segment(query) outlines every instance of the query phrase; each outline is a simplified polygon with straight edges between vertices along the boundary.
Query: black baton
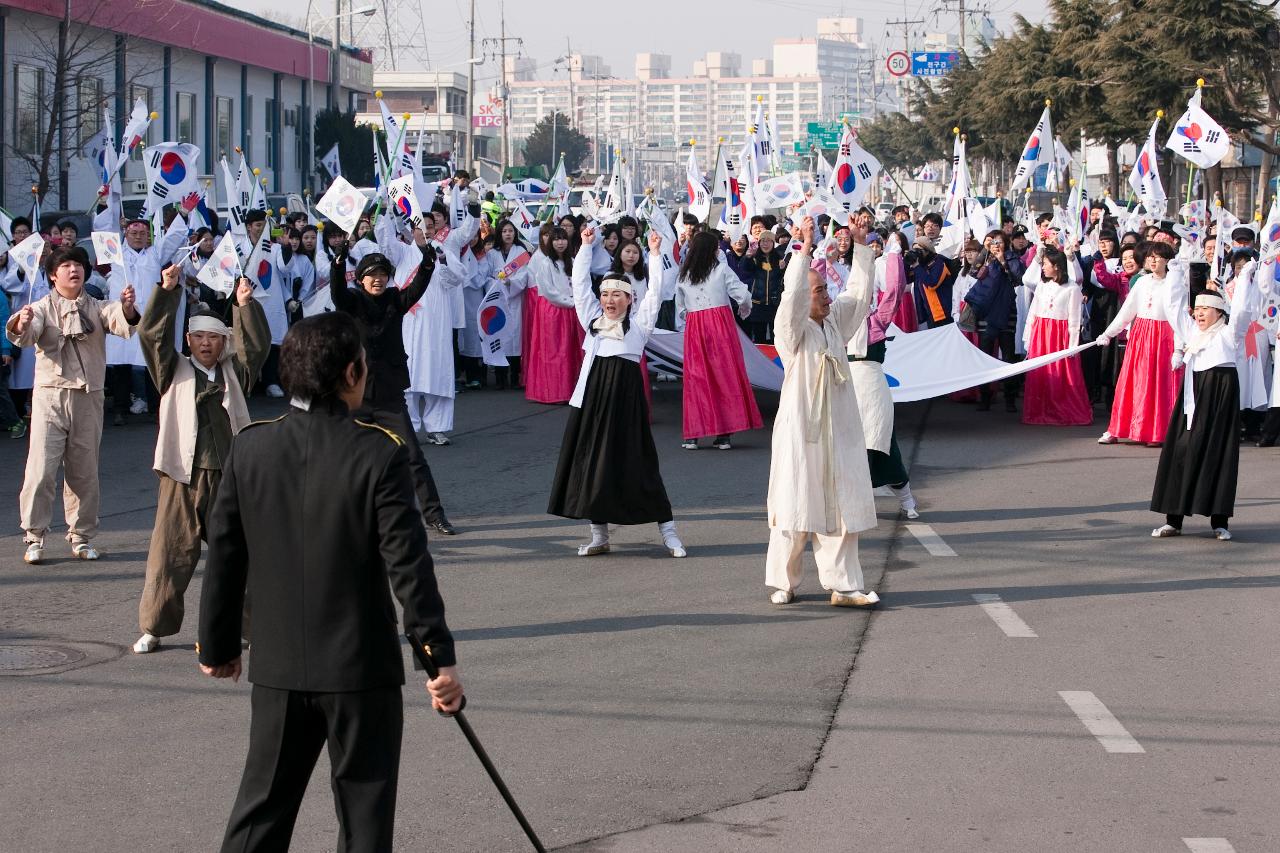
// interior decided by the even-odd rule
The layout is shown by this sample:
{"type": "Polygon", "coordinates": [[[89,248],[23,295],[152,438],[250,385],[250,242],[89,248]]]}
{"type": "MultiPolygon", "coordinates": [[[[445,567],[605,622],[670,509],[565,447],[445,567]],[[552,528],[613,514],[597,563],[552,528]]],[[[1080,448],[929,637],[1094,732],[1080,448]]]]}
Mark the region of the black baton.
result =
{"type": "MultiPolygon", "coordinates": [[[[442,716],[453,717],[494,784],[533,846],[538,853],[545,853],[545,849],[534,830],[525,817],[463,714],[466,702],[464,694],[459,710],[451,713],[438,711],[442,716]]],[[[407,631],[406,636],[417,660],[432,680],[439,676],[439,670],[432,657],[430,647],[425,643],[412,631],[407,631]]]]}

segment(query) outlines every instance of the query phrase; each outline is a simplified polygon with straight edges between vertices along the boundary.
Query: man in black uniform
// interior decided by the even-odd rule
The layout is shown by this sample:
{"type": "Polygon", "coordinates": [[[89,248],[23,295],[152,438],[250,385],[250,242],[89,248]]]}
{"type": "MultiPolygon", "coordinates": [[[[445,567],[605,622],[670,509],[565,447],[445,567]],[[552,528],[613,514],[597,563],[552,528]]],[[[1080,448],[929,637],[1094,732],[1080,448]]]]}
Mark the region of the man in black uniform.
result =
{"type": "Polygon", "coordinates": [[[463,690],[422,523],[415,504],[407,450],[399,436],[375,424],[356,421],[349,412],[364,399],[366,369],[360,332],[353,318],[331,312],[300,321],[286,334],[281,353],[281,378],[295,401],[288,415],[246,428],[233,441],[209,520],[209,550],[201,603],[198,653],[202,672],[213,677],[238,679],[241,669],[241,612],[246,589],[254,605],[251,727],[248,760],[223,842],[223,851],[270,851],[287,849],[299,806],[321,747],[328,742],[342,851],[391,851],[402,725],[403,658],[388,581],[403,606],[405,627],[427,640],[441,675],[426,684],[436,710],[458,710],[463,690]]]}
{"type": "Polygon", "coordinates": [[[436,485],[416,437],[408,414],[405,393],[410,384],[407,355],[404,348],[402,329],[403,317],[423,296],[434,272],[436,254],[428,245],[423,231],[415,229],[414,236],[423,258],[412,281],[404,288],[388,287],[395,265],[384,255],[373,251],[362,257],[355,271],[356,289],[346,286],[347,247],[344,243],[334,254],[330,280],[330,295],[336,309],[354,317],[363,333],[368,360],[368,377],[360,416],[392,431],[402,439],[407,449],[424,521],[429,529],[451,536],[457,532],[445,515],[436,485]]]}

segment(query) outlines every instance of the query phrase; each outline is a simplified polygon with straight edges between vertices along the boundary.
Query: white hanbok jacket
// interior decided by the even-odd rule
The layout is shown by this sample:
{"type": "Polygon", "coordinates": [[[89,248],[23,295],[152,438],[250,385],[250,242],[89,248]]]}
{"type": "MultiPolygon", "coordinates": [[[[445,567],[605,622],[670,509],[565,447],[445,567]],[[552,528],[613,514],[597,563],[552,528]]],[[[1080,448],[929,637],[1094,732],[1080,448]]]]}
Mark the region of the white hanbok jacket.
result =
{"type": "Polygon", "coordinates": [[[873,285],[874,250],[863,245],[854,247],[854,264],[843,292],[832,302],[830,314],[821,325],[810,319],[809,253],[793,254],[784,278],[784,292],[775,317],[775,345],[784,365],[784,376],[773,434],[768,496],[768,520],[771,528],[834,535],[852,534],[876,527],[875,509],[859,406],[847,363],[846,345],[869,315],[873,285]]]}

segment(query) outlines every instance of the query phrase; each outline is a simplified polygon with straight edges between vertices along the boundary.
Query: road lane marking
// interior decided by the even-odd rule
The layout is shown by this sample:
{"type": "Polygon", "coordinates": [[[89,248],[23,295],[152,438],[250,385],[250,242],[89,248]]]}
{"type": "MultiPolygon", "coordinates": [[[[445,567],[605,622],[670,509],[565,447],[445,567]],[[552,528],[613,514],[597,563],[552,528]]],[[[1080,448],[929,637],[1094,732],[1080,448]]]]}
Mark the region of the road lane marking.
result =
{"type": "Polygon", "coordinates": [[[1236,853],[1233,847],[1226,838],[1182,838],[1183,842],[1191,853],[1236,853]]]}
{"type": "Polygon", "coordinates": [[[1137,742],[1098,698],[1090,691],[1059,691],[1059,695],[1088,729],[1109,753],[1145,753],[1145,749],[1137,742]]]}
{"type": "Polygon", "coordinates": [[[906,524],[907,528],[923,547],[933,556],[946,557],[957,557],[957,553],[934,531],[930,525],[921,523],[906,524]]]}
{"type": "Polygon", "coordinates": [[[972,597],[987,614],[1008,637],[1021,638],[1037,638],[1037,634],[1018,616],[1008,604],[1003,602],[998,594],[972,594],[972,597]]]}

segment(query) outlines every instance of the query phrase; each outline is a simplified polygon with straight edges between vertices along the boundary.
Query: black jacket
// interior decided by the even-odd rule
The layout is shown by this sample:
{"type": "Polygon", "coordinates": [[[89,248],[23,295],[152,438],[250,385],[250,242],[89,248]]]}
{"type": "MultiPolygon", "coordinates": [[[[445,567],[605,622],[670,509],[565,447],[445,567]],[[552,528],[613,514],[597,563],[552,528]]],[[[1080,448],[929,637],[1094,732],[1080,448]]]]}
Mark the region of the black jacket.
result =
{"type": "Polygon", "coordinates": [[[346,692],[404,684],[400,635],[387,578],[404,608],[404,624],[422,633],[441,667],[456,662],[414,489],[406,449],[390,431],[356,421],[339,405],[308,412],[295,408],[277,420],[249,426],[235,438],[209,518],[208,555],[200,607],[198,659],[207,666],[226,664],[241,654],[241,615],[247,582],[252,611],[249,681],[266,686],[297,691],[346,692]]]}
{"type": "Polygon", "coordinates": [[[1010,262],[1003,266],[992,259],[976,275],[976,281],[965,295],[964,301],[973,308],[976,315],[986,323],[982,339],[995,339],[1000,333],[1013,330],[1016,326],[1017,312],[1015,287],[1022,281],[1013,277],[1010,262]]]}
{"type": "Polygon", "coordinates": [[[336,256],[331,269],[330,292],[335,308],[353,316],[360,326],[364,337],[369,372],[364,401],[373,408],[400,410],[405,406],[404,394],[410,383],[407,356],[403,345],[402,322],[404,316],[423,296],[432,276],[436,261],[435,251],[428,247],[422,250],[422,260],[414,279],[404,288],[389,286],[375,298],[359,287],[349,288],[346,283],[346,253],[336,256]]]}
{"type": "Polygon", "coordinates": [[[768,253],[757,252],[753,255],[744,255],[739,262],[738,274],[751,289],[751,313],[747,320],[754,322],[773,322],[783,290],[783,252],[776,247],[768,253]]]}

